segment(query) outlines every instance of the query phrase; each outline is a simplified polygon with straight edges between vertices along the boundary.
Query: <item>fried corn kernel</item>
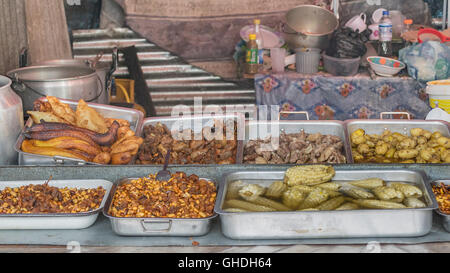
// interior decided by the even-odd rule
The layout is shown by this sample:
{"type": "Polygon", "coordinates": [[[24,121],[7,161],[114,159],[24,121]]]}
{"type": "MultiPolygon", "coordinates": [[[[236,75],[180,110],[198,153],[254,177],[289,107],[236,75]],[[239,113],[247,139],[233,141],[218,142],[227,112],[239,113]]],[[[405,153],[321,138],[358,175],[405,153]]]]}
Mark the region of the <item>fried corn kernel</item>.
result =
{"type": "Polygon", "coordinates": [[[441,212],[446,214],[450,214],[450,186],[447,186],[442,183],[439,185],[433,185],[432,189],[437,201],[441,212]]]}
{"type": "Polygon", "coordinates": [[[176,218],[191,219],[206,218],[214,215],[214,206],[217,194],[217,189],[213,182],[202,179],[195,175],[188,176],[184,173],[176,173],[167,181],[157,181],[155,175],[137,179],[119,186],[114,196],[112,204],[109,212],[113,217],[138,218],[176,218]]]}
{"type": "Polygon", "coordinates": [[[42,185],[29,185],[16,188],[6,188],[0,192],[0,214],[46,214],[81,213],[93,211],[99,208],[106,192],[104,188],[100,187],[96,189],[57,188],[50,186],[47,183],[42,185]]]}

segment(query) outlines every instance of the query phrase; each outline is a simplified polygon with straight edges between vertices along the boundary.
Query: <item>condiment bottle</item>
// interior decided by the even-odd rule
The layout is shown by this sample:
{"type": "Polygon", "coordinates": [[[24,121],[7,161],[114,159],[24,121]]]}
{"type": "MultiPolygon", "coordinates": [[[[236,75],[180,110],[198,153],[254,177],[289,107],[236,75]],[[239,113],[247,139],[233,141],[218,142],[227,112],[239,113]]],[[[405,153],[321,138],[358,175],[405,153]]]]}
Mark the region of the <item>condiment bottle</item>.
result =
{"type": "Polygon", "coordinates": [[[254,22],[254,33],[252,33],[256,35],[256,41],[258,48],[258,65],[259,63],[261,67],[262,66],[264,62],[264,43],[263,38],[260,27],[260,21],[259,19],[255,19],[254,22]]]}
{"type": "Polygon", "coordinates": [[[249,36],[249,40],[247,44],[246,62],[245,73],[248,74],[254,74],[258,73],[259,68],[258,59],[258,46],[256,42],[256,35],[254,34],[250,34],[249,36]]]}

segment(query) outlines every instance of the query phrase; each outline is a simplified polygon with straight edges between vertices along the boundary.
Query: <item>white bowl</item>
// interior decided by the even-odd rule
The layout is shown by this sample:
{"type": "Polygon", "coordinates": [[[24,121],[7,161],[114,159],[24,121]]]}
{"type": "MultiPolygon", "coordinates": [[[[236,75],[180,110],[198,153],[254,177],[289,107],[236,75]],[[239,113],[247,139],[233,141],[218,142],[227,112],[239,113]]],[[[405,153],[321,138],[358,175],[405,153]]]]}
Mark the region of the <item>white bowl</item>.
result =
{"type": "Polygon", "coordinates": [[[372,56],[367,58],[368,63],[377,75],[388,77],[393,76],[397,74],[403,69],[407,66],[403,63],[397,60],[384,57],[375,56],[377,57],[372,56]],[[391,65],[386,65],[375,63],[371,60],[373,58],[380,58],[385,59],[392,62],[392,61],[400,63],[398,67],[395,67],[391,65]]]}

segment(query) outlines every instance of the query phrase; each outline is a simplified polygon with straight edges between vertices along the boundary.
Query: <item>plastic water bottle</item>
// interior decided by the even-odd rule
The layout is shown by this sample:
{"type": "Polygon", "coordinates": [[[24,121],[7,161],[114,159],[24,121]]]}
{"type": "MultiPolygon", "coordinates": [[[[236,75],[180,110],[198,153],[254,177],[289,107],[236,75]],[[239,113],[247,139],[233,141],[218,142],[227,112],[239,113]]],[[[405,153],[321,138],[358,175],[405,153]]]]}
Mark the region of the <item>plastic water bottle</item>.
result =
{"type": "Polygon", "coordinates": [[[383,16],[379,24],[379,43],[378,54],[379,56],[388,57],[392,57],[392,22],[390,17],[389,16],[389,11],[383,11],[383,16]]]}
{"type": "Polygon", "coordinates": [[[410,42],[403,37],[403,35],[403,34],[408,32],[412,30],[412,29],[411,25],[412,27],[413,20],[411,19],[405,19],[404,22],[404,27],[402,33],[402,38],[403,38],[405,47],[410,46],[411,44],[411,42],[410,42]]]}
{"type": "Polygon", "coordinates": [[[256,36],[256,42],[258,46],[258,64],[262,65],[264,62],[264,48],[263,50],[264,43],[263,38],[260,27],[260,21],[259,19],[255,19],[254,22],[254,33],[256,36]]]}

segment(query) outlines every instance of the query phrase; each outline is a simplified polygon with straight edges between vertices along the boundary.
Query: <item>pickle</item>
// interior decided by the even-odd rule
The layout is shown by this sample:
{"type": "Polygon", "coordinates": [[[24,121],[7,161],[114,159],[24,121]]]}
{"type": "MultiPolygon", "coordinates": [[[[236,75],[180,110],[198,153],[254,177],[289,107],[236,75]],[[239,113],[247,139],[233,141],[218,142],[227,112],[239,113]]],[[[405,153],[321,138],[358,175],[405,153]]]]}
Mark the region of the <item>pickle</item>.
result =
{"type": "Polygon", "coordinates": [[[264,194],[266,189],[263,187],[257,184],[250,184],[243,186],[238,192],[240,197],[247,201],[252,201],[264,194]]]}
{"type": "Polygon", "coordinates": [[[383,187],[379,187],[372,190],[373,193],[381,200],[395,202],[402,202],[405,198],[403,192],[399,191],[392,187],[384,186],[383,187]]]}
{"type": "Polygon", "coordinates": [[[318,187],[329,190],[334,191],[336,191],[340,189],[341,185],[337,183],[333,182],[329,182],[329,183],[320,184],[313,187],[318,187]]]}
{"type": "Polygon", "coordinates": [[[304,200],[307,194],[301,191],[295,187],[293,187],[284,192],[282,196],[282,200],[283,204],[292,209],[297,209],[304,200]]]}
{"type": "Polygon", "coordinates": [[[388,201],[378,200],[365,200],[360,199],[356,200],[353,200],[353,202],[360,206],[365,208],[376,209],[402,209],[407,207],[402,204],[388,201]]]}
{"type": "Polygon", "coordinates": [[[239,197],[239,190],[240,190],[247,184],[243,182],[238,180],[233,182],[228,185],[227,193],[226,198],[227,200],[238,199],[239,197]]]}
{"type": "Polygon", "coordinates": [[[349,196],[356,199],[374,199],[375,197],[375,195],[368,191],[360,188],[354,187],[350,187],[346,186],[348,187],[342,187],[340,190],[340,192],[342,192],[348,196],[349,196]]]}
{"type": "Polygon", "coordinates": [[[348,183],[350,184],[357,187],[368,189],[373,189],[378,187],[385,186],[385,182],[381,179],[377,178],[369,178],[369,179],[354,181],[348,183]]]}
{"type": "Polygon", "coordinates": [[[423,196],[423,194],[421,190],[417,187],[409,184],[397,182],[393,182],[389,184],[391,185],[390,186],[403,193],[405,197],[412,197],[419,198],[423,196]]]}
{"type": "Polygon", "coordinates": [[[318,206],[316,208],[320,210],[334,210],[346,202],[344,197],[343,196],[339,196],[326,201],[318,206]]]}
{"type": "Polygon", "coordinates": [[[255,204],[254,204],[250,202],[239,200],[229,200],[225,201],[224,206],[226,209],[229,208],[236,208],[246,210],[252,212],[271,212],[276,211],[275,209],[268,207],[255,204]]]}
{"type": "Polygon", "coordinates": [[[360,208],[357,204],[350,202],[346,202],[348,203],[345,203],[337,208],[336,209],[337,211],[344,210],[355,210],[360,208]]]}
{"type": "Polygon", "coordinates": [[[250,211],[242,209],[236,208],[228,208],[223,210],[226,212],[233,213],[237,213],[248,212],[250,211]]]}
{"type": "Polygon", "coordinates": [[[426,206],[426,204],[417,198],[412,197],[408,197],[404,200],[403,204],[409,208],[425,208],[426,206]]]}
{"type": "Polygon", "coordinates": [[[250,202],[252,203],[263,206],[272,208],[278,211],[290,211],[292,210],[288,207],[280,203],[267,198],[262,197],[258,197],[254,199],[250,202]]]}
{"type": "Polygon", "coordinates": [[[287,190],[287,185],[283,183],[285,182],[280,181],[276,181],[269,186],[265,194],[266,197],[274,199],[278,199],[281,198],[282,194],[287,190]]]}
{"type": "Polygon", "coordinates": [[[326,190],[319,188],[315,188],[305,199],[301,204],[299,208],[300,210],[304,209],[315,208],[322,203],[328,200],[329,196],[328,192],[326,190]]]}

